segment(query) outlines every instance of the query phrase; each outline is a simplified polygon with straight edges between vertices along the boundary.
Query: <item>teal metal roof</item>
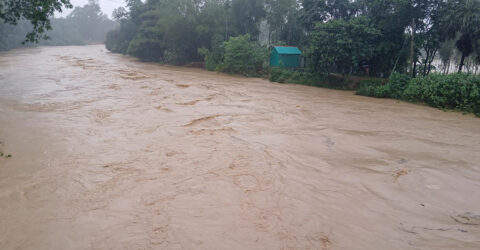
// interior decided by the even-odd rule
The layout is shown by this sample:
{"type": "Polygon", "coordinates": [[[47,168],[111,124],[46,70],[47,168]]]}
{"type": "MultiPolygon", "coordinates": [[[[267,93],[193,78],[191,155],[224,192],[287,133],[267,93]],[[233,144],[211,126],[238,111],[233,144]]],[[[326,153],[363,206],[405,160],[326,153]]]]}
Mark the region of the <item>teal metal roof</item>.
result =
{"type": "Polygon", "coordinates": [[[297,47],[285,46],[274,46],[274,49],[280,54],[296,54],[300,55],[301,53],[301,52],[297,47]]]}

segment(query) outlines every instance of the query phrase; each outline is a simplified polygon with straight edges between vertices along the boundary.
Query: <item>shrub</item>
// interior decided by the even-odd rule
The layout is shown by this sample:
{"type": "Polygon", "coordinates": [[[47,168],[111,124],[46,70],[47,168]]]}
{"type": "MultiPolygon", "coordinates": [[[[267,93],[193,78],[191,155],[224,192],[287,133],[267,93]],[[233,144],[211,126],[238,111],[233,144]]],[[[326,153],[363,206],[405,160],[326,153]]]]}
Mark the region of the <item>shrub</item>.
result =
{"type": "Polygon", "coordinates": [[[224,48],[224,59],[222,64],[219,70],[234,73],[242,74],[247,76],[256,74],[263,69],[263,64],[267,57],[267,52],[266,48],[262,47],[258,42],[251,41],[250,37],[251,36],[247,34],[231,38],[223,44],[224,48]]]}
{"type": "Polygon", "coordinates": [[[278,80],[280,77],[282,73],[282,69],[276,68],[272,68],[270,72],[269,80],[272,82],[278,82],[278,80]]]}
{"type": "Polygon", "coordinates": [[[350,85],[351,86],[353,82],[353,81],[347,77],[343,76],[345,75],[335,74],[330,74],[325,76],[325,80],[322,82],[322,86],[335,89],[351,89],[350,85]]]}
{"type": "Polygon", "coordinates": [[[204,57],[205,67],[207,70],[211,71],[215,71],[220,64],[222,64],[224,55],[223,41],[223,37],[215,36],[211,39],[211,48],[210,50],[206,48],[202,47],[197,49],[198,53],[204,57]]]}
{"type": "Polygon", "coordinates": [[[388,84],[390,92],[390,97],[395,98],[401,98],[405,89],[410,81],[411,77],[407,75],[395,72],[394,72],[389,79],[388,84]]]}
{"type": "Polygon", "coordinates": [[[460,89],[462,99],[457,103],[460,109],[467,112],[471,112],[479,116],[480,116],[480,75],[469,75],[467,79],[469,84],[461,86],[460,89]]]}
{"type": "Polygon", "coordinates": [[[433,74],[423,78],[412,79],[405,90],[403,95],[404,99],[411,101],[422,101],[434,107],[456,109],[480,115],[480,76],[459,73],[447,75],[433,74]]]}
{"type": "Polygon", "coordinates": [[[371,96],[381,98],[391,97],[390,96],[391,91],[389,85],[383,85],[381,80],[363,80],[359,82],[356,94],[366,96],[371,96]]]}
{"type": "Polygon", "coordinates": [[[424,79],[422,78],[413,78],[407,85],[403,93],[403,99],[404,99],[408,101],[422,101],[423,99],[423,94],[422,96],[423,90],[423,83],[424,79]]]}
{"type": "Polygon", "coordinates": [[[317,85],[316,83],[321,80],[317,77],[314,75],[310,73],[298,71],[295,71],[287,69],[276,68],[272,68],[270,72],[270,75],[269,80],[272,82],[286,83],[284,82],[291,83],[307,85],[317,85]]]}
{"type": "Polygon", "coordinates": [[[203,48],[198,48],[198,53],[203,56],[204,56],[205,68],[210,71],[214,71],[216,69],[217,65],[217,64],[214,60],[213,53],[208,50],[209,49],[203,48]]]}
{"type": "Polygon", "coordinates": [[[383,85],[381,80],[368,80],[360,81],[359,86],[356,93],[359,95],[370,96],[381,98],[394,98],[399,99],[403,97],[404,91],[407,87],[407,86],[411,79],[409,76],[402,74],[394,72],[391,76],[387,84],[383,85]]]}

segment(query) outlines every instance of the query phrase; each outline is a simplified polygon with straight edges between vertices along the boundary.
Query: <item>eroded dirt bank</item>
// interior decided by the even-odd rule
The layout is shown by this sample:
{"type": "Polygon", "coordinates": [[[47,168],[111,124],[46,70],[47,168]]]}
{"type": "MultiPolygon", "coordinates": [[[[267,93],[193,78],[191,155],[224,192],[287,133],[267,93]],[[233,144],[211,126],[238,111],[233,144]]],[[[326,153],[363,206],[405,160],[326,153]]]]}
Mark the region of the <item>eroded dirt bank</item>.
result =
{"type": "Polygon", "coordinates": [[[139,63],[129,58],[108,53],[101,45],[80,47],[59,47],[18,50],[0,54],[0,151],[13,157],[0,157],[0,249],[480,249],[480,119],[412,104],[356,96],[351,93],[303,86],[274,84],[264,80],[226,76],[200,70],[139,63]]]}

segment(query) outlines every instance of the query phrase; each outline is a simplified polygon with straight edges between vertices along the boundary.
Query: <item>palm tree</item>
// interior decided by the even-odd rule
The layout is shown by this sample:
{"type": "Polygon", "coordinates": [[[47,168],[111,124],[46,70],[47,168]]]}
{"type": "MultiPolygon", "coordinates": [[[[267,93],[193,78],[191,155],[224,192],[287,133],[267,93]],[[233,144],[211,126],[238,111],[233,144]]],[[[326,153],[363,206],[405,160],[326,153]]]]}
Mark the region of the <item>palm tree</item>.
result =
{"type": "Polygon", "coordinates": [[[451,0],[446,2],[443,9],[444,14],[440,24],[444,29],[445,35],[447,39],[456,39],[455,44],[458,50],[462,53],[461,60],[459,65],[458,72],[461,72],[464,66],[465,58],[475,51],[480,52],[480,44],[477,43],[480,38],[480,0],[451,0]]]}

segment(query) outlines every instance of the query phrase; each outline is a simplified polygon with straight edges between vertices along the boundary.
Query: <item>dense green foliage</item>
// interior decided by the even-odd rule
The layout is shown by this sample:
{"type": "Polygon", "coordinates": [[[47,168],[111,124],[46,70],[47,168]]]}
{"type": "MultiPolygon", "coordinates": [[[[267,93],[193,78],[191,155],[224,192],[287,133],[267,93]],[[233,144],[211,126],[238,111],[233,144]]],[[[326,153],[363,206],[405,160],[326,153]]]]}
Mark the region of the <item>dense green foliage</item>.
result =
{"type": "Polygon", "coordinates": [[[469,74],[460,73],[456,74],[445,75],[439,74],[431,74],[425,77],[411,78],[408,76],[400,74],[393,74],[388,83],[384,85],[378,81],[373,81],[363,82],[357,90],[357,94],[382,98],[388,97],[410,101],[423,102],[435,107],[442,108],[455,109],[480,115],[480,76],[469,74]]]}
{"type": "MultiPolygon", "coordinates": [[[[466,65],[468,71],[472,70],[471,65],[480,62],[480,1],[475,0],[297,0],[127,0],[127,9],[119,8],[112,14],[121,25],[107,35],[106,47],[113,52],[129,54],[142,60],[178,64],[204,60],[207,68],[211,70],[224,64],[224,43],[232,37],[249,34],[252,42],[270,45],[294,45],[303,50],[307,69],[315,74],[341,73],[346,80],[351,75],[386,77],[394,71],[409,74],[413,77],[426,76],[433,70],[438,70],[432,64],[438,53],[446,70],[452,63],[457,65],[460,73],[466,65]]],[[[28,1],[0,0],[0,20],[10,24],[18,24],[22,33],[34,30],[27,35],[28,40],[35,41],[48,29],[55,26],[64,37],[86,40],[84,27],[89,25],[79,25],[77,38],[70,30],[62,30],[63,24],[53,25],[48,18],[53,12],[72,5],[68,0],[28,1]],[[23,18],[31,21],[31,27],[21,22],[23,18]]],[[[9,33],[11,29],[1,24],[2,33],[9,33]]],[[[252,64],[249,68],[258,68],[252,64]]]]}
{"type": "MultiPolygon", "coordinates": [[[[480,55],[478,15],[480,11],[476,0],[334,0],[145,0],[128,0],[128,10],[118,10],[116,15],[121,24],[119,28],[109,33],[106,44],[108,49],[114,52],[129,54],[143,60],[179,64],[203,60],[208,70],[222,69],[225,49],[224,42],[233,37],[248,34],[253,42],[270,45],[296,45],[303,51],[307,69],[314,74],[319,75],[333,73],[341,73],[347,80],[349,75],[387,77],[394,71],[408,73],[414,77],[418,75],[427,76],[434,68],[432,63],[440,49],[445,63],[449,63],[456,54],[451,51],[456,49],[466,57],[480,55]],[[443,46],[455,39],[456,46],[443,46]],[[465,41],[465,37],[469,38],[469,45],[465,41]]],[[[251,59],[237,54],[237,58],[251,59]]],[[[258,65],[250,65],[251,69],[258,65]]]]}
{"type": "Polygon", "coordinates": [[[478,75],[460,73],[458,74],[443,75],[437,74],[433,74],[423,78],[413,79],[408,85],[403,94],[404,99],[412,101],[421,101],[435,107],[461,110],[467,112],[471,112],[480,115],[480,76],[478,75]]]}
{"type": "Polygon", "coordinates": [[[383,81],[379,80],[365,80],[360,82],[357,90],[357,94],[361,95],[370,96],[381,98],[403,98],[403,93],[405,89],[409,83],[411,79],[411,77],[407,75],[398,73],[393,73],[389,79],[387,84],[383,84],[383,81]]]}
{"type": "Polygon", "coordinates": [[[371,96],[375,97],[382,98],[390,97],[390,87],[387,85],[383,85],[382,81],[376,80],[365,80],[360,82],[356,92],[358,95],[371,96]]]}
{"type": "MultiPolygon", "coordinates": [[[[50,39],[37,41],[39,45],[79,45],[103,42],[108,31],[116,27],[117,23],[109,19],[106,15],[102,13],[97,2],[91,0],[90,3],[82,7],[77,7],[65,18],[57,18],[50,21],[52,29],[43,33],[43,35],[47,35],[50,39]]],[[[22,45],[22,41],[24,41],[26,34],[32,30],[32,26],[28,21],[22,20],[17,22],[16,26],[5,24],[0,24],[0,50],[7,50],[24,46],[31,46],[30,44],[22,45]]]]}
{"type": "Polygon", "coordinates": [[[294,71],[286,69],[274,68],[270,71],[270,75],[269,80],[273,82],[284,83],[291,83],[307,85],[314,85],[312,86],[318,85],[316,84],[322,80],[317,78],[314,75],[308,72],[294,71]]]}
{"type": "Polygon", "coordinates": [[[119,28],[113,30],[107,33],[105,42],[106,48],[112,52],[126,54],[129,46],[130,41],[132,40],[136,33],[138,28],[134,22],[130,20],[120,20],[119,28]]]}
{"type": "Polygon", "coordinates": [[[200,55],[204,56],[205,66],[207,70],[213,71],[213,70],[250,76],[257,75],[267,68],[266,64],[268,60],[268,51],[266,48],[251,40],[250,35],[242,35],[235,37],[230,37],[228,41],[223,42],[213,47],[212,51],[205,48],[199,48],[198,50],[200,55]]]}
{"type": "Polygon", "coordinates": [[[113,15],[119,26],[113,30],[115,23],[101,13],[96,0],[90,0],[88,5],[76,9],[66,18],[49,20],[55,11],[61,11],[61,7],[71,7],[69,0],[24,1],[0,0],[0,50],[12,48],[12,44],[19,44],[26,36],[28,41],[36,41],[46,34],[53,38],[42,44],[82,44],[103,41],[107,29],[112,29],[106,37],[106,48],[112,52],[128,54],[143,60],[174,64],[203,61],[207,69],[246,75],[256,75],[270,71],[270,81],[296,83],[349,89],[357,87],[357,94],[424,102],[435,107],[456,109],[480,114],[479,76],[467,74],[440,75],[431,73],[435,68],[433,61],[438,57],[443,64],[443,72],[448,73],[451,64],[457,65],[459,73],[480,62],[480,0],[144,0],[126,0],[128,9],[120,8],[115,10],[113,15]],[[302,72],[267,67],[269,50],[272,45],[296,45],[302,50],[306,67],[302,72]],[[389,77],[387,84],[380,80],[357,80],[389,77]],[[44,33],[53,27],[53,32],[44,33]]]}
{"type": "Polygon", "coordinates": [[[320,87],[342,90],[352,90],[355,85],[355,81],[351,79],[346,80],[343,76],[337,74],[323,75],[316,74],[308,71],[296,70],[277,68],[271,68],[269,80],[273,82],[284,83],[289,83],[320,87]]]}
{"type": "Polygon", "coordinates": [[[221,64],[225,70],[233,72],[251,71],[251,68],[258,68],[258,56],[232,55],[232,49],[235,45],[242,46],[254,46],[248,49],[258,50],[259,46],[251,43],[238,44],[239,40],[228,41],[224,47],[224,42],[230,38],[245,34],[251,35],[248,39],[255,40],[259,33],[259,26],[266,13],[261,1],[251,0],[235,0],[231,1],[209,0],[204,1],[188,0],[149,0],[144,3],[138,0],[128,0],[129,11],[119,15],[120,27],[107,35],[106,47],[111,51],[131,55],[147,61],[155,61],[176,64],[184,64],[188,62],[206,60],[206,65],[211,71],[221,64]],[[243,66],[237,65],[238,61],[229,61],[232,56],[249,60],[242,62],[243,66]],[[223,50],[225,53],[225,63],[223,63],[223,50]]]}
{"type": "Polygon", "coordinates": [[[267,50],[261,46],[257,43],[250,40],[250,35],[244,35],[236,37],[232,37],[227,41],[223,44],[224,50],[224,56],[223,61],[221,64],[221,71],[233,73],[238,73],[246,75],[253,75],[257,72],[262,71],[264,62],[267,60],[267,50]]]}
{"type": "Polygon", "coordinates": [[[361,71],[362,64],[370,60],[374,55],[376,44],[380,36],[380,31],[369,25],[370,21],[367,17],[358,17],[348,21],[342,20],[336,20],[324,23],[318,23],[309,37],[309,45],[305,52],[310,61],[312,68],[317,71],[324,72],[336,71],[345,74],[350,74],[354,71],[361,71]],[[337,68],[332,70],[332,66],[337,68]]]}
{"type": "Polygon", "coordinates": [[[403,92],[409,83],[411,79],[411,77],[407,75],[397,73],[393,73],[390,77],[386,86],[388,87],[389,95],[388,97],[395,98],[400,98],[403,96],[403,92]]]}
{"type": "Polygon", "coordinates": [[[222,64],[224,56],[224,47],[220,45],[216,46],[214,46],[213,52],[205,48],[200,48],[198,49],[198,53],[204,57],[205,67],[207,70],[211,71],[220,70],[219,66],[222,64]]]}

